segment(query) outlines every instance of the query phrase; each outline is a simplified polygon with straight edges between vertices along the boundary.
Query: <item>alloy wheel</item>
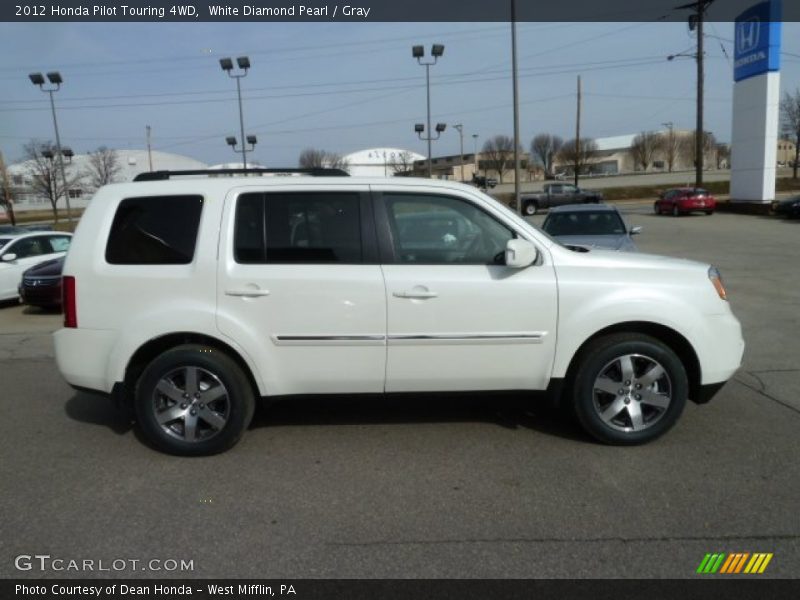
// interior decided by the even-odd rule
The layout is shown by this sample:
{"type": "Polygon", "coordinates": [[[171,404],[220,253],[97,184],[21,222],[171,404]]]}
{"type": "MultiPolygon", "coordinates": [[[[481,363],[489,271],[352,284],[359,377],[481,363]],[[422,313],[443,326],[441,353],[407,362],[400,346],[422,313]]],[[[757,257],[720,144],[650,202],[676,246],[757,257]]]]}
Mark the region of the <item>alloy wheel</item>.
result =
{"type": "Polygon", "coordinates": [[[640,354],[626,354],[611,361],[602,368],[595,380],[593,387],[593,406],[601,420],[610,428],[624,432],[638,432],[652,427],[666,414],[672,400],[673,386],[668,374],[662,365],[653,358],[640,354]]]}
{"type": "Polygon", "coordinates": [[[165,433],[174,438],[187,442],[196,442],[208,440],[219,434],[224,428],[229,418],[231,405],[228,390],[218,377],[206,369],[195,366],[183,366],[168,372],[159,380],[152,394],[152,409],[157,422],[165,433]]]}

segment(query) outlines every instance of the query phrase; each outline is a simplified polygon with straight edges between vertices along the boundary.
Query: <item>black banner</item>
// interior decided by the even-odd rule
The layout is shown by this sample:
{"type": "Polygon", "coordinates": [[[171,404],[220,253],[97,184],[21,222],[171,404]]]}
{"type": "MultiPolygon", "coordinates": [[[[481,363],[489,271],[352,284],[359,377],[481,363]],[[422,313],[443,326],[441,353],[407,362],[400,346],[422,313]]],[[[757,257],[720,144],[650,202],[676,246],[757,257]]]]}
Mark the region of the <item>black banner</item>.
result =
{"type": "Polygon", "coordinates": [[[679,598],[685,599],[778,600],[800,597],[800,580],[733,578],[675,580],[363,580],[156,580],[152,579],[130,580],[79,579],[67,580],[3,580],[0,584],[0,599],[36,598],[44,600],[58,600],[88,598],[106,600],[130,598],[167,600],[191,598],[206,600],[223,598],[316,600],[340,598],[351,600],[426,600],[430,599],[487,600],[604,600],[679,598]]]}
{"type": "MultiPolygon", "coordinates": [[[[217,2],[210,0],[37,0],[28,2],[15,0],[0,4],[0,20],[37,22],[90,21],[194,22],[199,21],[234,22],[280,21],[287,22],[437,22],[505,22],[511,20],[511,0],[355,0],[350,4],[321,0],[224,0],[217,2]]],[[[516,20],[520,22],[614,22],[687,21],[696,0],[516,0],[516,20]]],[[[706,7],[707,21],[731,22],[744,10],[755,4],[759,0],[715,0],[706,7]]],[[[796,0],[783,0],[783,21],[800,21],[800,3],[796,0]]]]}

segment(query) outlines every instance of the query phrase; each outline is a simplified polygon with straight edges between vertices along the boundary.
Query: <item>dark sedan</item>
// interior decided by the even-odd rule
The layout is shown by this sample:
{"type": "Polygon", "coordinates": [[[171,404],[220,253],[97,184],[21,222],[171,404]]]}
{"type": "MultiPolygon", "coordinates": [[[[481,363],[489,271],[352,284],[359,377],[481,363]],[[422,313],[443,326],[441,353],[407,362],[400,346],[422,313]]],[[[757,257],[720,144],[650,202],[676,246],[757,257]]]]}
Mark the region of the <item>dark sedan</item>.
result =
{"type": "Polygon", "coordinates": [[[788,218],[800,218],[800,196],[795,196],[778,202],[775,207],[775,213],[778,215],[784,216],[788,218]]]}
{"type": "Polygon", "coordinates": [[[23,274],[19,289],[19,295],[23,303],[34,306],[49,308],[60,308],[62,301],[61,281],[64,262],[64,257],[59,257],[36,265],[26,270],[23,274]]]}

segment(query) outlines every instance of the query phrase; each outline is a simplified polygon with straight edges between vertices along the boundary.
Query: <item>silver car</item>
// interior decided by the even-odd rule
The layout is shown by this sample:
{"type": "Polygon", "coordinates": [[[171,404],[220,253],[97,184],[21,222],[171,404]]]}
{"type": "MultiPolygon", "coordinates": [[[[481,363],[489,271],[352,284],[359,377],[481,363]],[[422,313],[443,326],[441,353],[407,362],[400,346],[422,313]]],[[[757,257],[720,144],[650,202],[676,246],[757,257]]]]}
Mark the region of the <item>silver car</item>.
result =
{"type": "Polygon", "coordinates": [[[573,204],[551,208],[542,226],[544,231],[566,246],[592,247],[619,251],[638,251],[631,237],[641,232],[641,227],[634,227],[629,230],[616,207],[605,204],[573,204]]]}

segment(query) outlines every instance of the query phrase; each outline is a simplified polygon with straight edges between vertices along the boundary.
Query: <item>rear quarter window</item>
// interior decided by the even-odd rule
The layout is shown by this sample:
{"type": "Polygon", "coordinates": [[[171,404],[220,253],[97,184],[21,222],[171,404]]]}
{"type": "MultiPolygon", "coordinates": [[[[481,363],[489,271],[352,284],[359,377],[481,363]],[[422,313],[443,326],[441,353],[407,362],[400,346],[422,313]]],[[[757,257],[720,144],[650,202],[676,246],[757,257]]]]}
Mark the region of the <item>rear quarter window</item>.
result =
{"type": "Polygon", "coordinates": [[[150,265],[187,264],[193,261],[203,203],[202,195],[182,195],[180,196],[152,196],[128,198],[119,203],[106,246],[106,261],[111,264],[145,264],[150,265]]]}

